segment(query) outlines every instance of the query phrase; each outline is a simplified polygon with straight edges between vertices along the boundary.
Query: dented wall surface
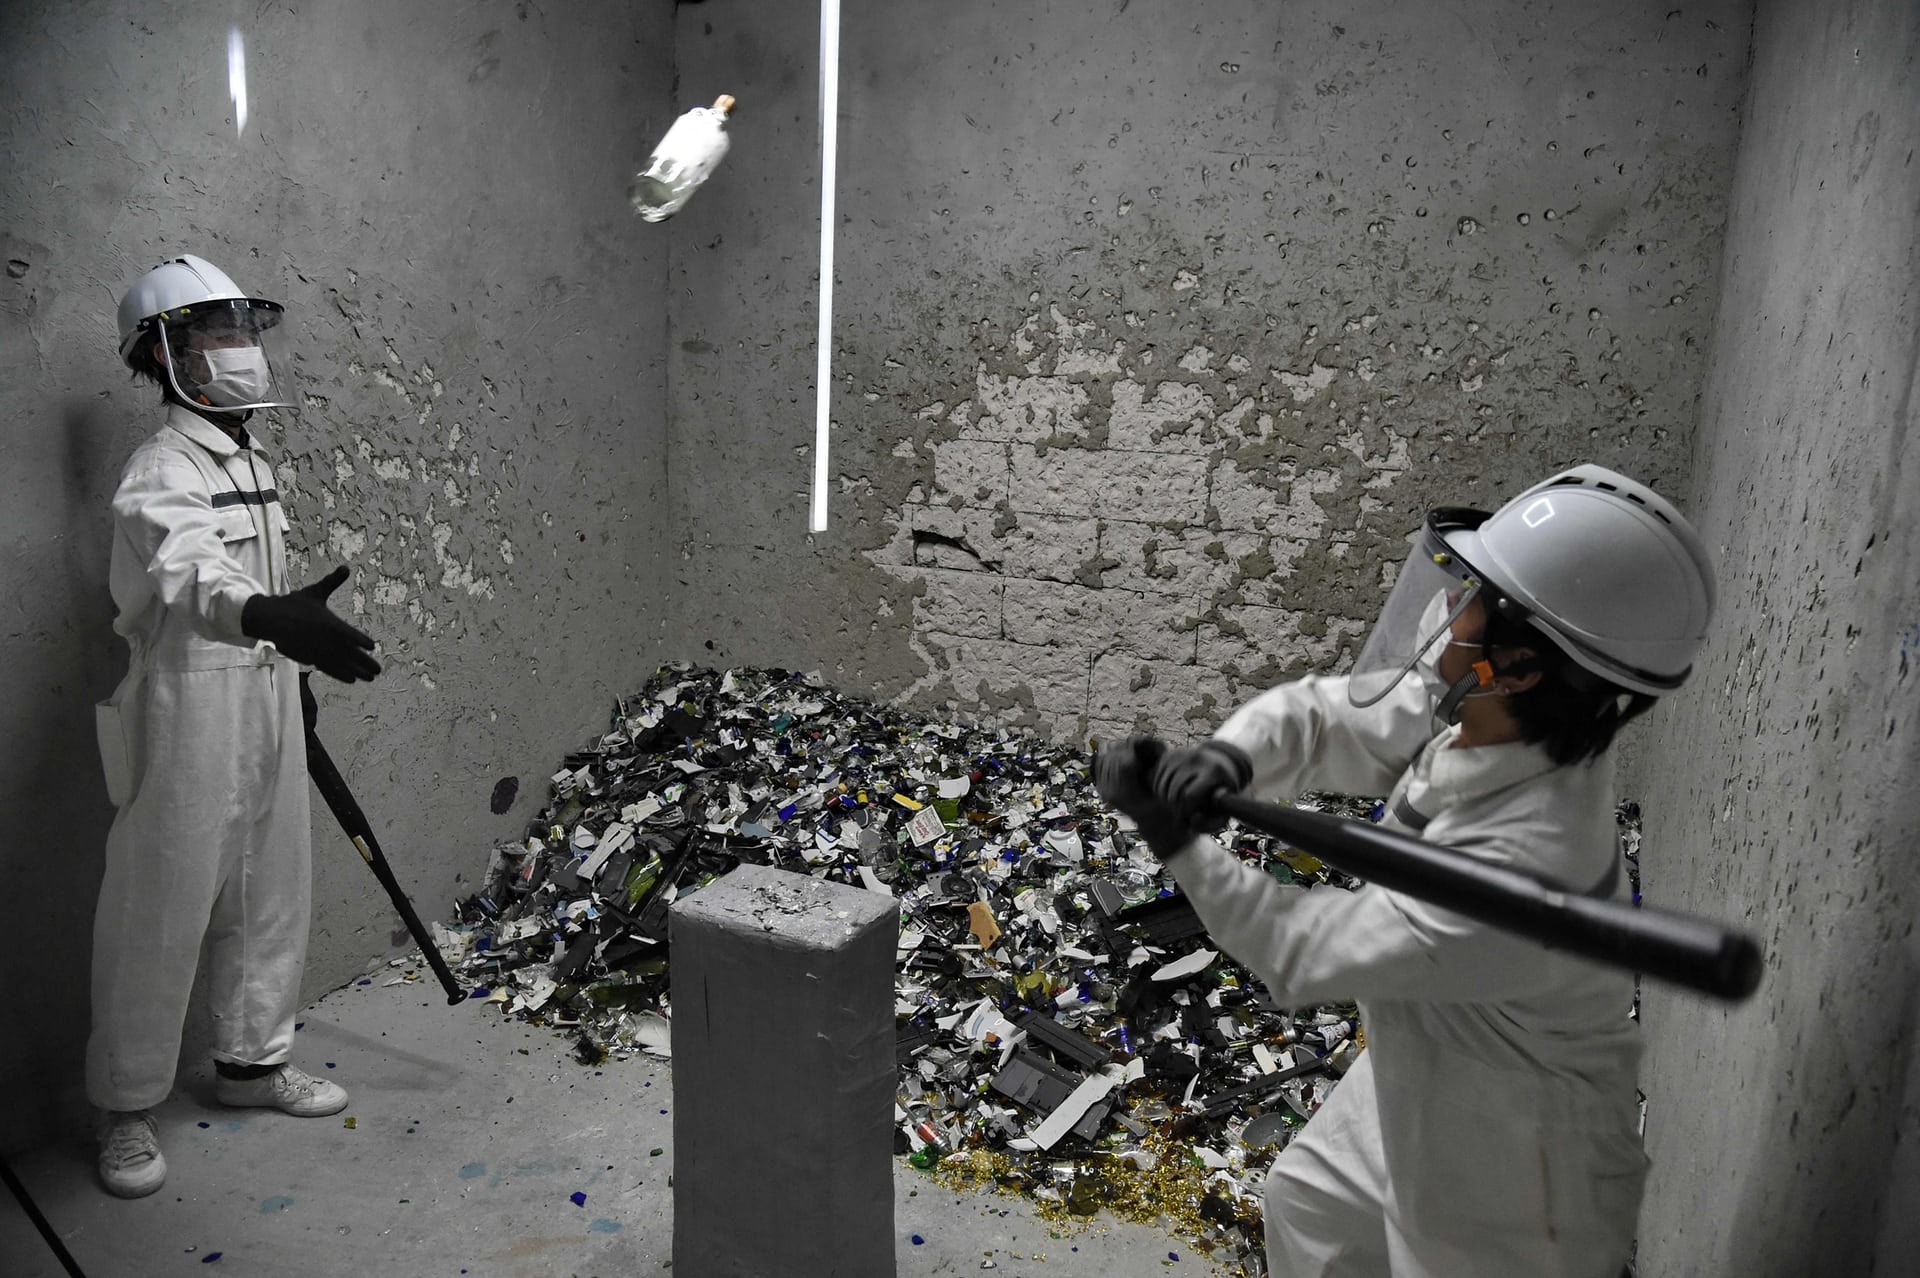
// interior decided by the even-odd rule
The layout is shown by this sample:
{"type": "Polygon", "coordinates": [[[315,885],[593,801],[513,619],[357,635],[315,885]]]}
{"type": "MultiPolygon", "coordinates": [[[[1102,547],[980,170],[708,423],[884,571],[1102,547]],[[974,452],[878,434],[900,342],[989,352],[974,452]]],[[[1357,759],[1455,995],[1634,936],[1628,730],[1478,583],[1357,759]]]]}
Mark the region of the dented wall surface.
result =
{"type": "MultiPolygon", "coordinates": [[[[227,9],[194,4],[86,5],[17,2],[0,8],[0,79],[9,95],[0,199],[0,388],[14,415],[4,461],[6,626],[0,684],[9,729],[0,760],[0,819],[14,832],[0,860],[9,888],[8,988],[32,990],[33,1018],[2,1038],[0,1078],[10,1094],[76,1099],[85,1032],[91,914],[108,816],[89,707],[110,692],[127,663],[107,599],[108,500],[127,454],[160,423],[156,394],[117,363],[114,308],[125,287],[164,255],[193,251],[226,268],[244,287],[285,304],[302,409],[266,425],[291,520],[290,553],[302,581],[346,561],[356,573],[334,606],[384,642],[385,676],[350,688],[319,678],[323,734],[425,916],[435,917],[544,800],[551,767],[657,664],[664,498],[664,238],[632,218],[625,182],[670,119],[671,23],[667,5],[539,6],[502,0],[249,7],[249,121],[239,133],[227,90],[227,9]]],[[[315,909],[308,992],[336,984],[389,946],[395,920],[382,892],[315,799],[315,909]]],[[[0,1144],[46,1114],[13,1105],[0,1144]]]]}
{"type": "Polygon", "coordinates": [[[836,681],[1081,739],[1147,725],[1177,736],[1207,731],[1248,694],[1278,679],[1347,661],[1383,595],[1382,569],[1431,503],[1490,503],[1562,465],[1590,458],[1674,489],[1686,478],[1747,41],[1746,5],[1262,3],[892,5],[856,0],[844,14],[830,530],[806,535],[813,432],[818,169],[815,12],[715,0],[679,10],[677,49],[686,94],[737,93],[734,152],[672,248],[673,504],[685,649],[736,660],[823,668],[836,681]]]}
{"type": "Polygon", "coordinates": [[[1756,18],[1752,86],[1732,196],[1725,273],[1699,441],[1695,512],[1719,563],[1722,608],[1691,688],[1664,710],[1661,750],[1647,759],[1644,888],[1650,901],[1743,922],[1769,951],[1764,983],[1752,1002],[1734,1009],[1703,1005],[1656,986],[1645,996],[1649,1151],[1656,1164],[1641,1229],[1642,1274],[1914,1274],[1920,1266],[1920,1054],[1915,1051],[1920,1012],[1920,803],[1914,791],[1920,744],[1920,464],[1915,462],[1916,370],[1920,368],[1920,10],[1906,0],[1763,3],[1756,18]]]}

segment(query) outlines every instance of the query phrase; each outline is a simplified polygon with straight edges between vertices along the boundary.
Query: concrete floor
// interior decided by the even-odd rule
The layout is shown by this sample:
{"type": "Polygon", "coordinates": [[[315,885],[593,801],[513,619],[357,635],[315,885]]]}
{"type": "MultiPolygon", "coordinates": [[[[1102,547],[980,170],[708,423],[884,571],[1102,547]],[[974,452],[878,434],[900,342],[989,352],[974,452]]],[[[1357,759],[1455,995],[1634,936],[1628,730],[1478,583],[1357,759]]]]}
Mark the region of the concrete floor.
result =
{"type": "MultiPolygon", "coordinates": [[[[567,1040],[513,1021],[476,1002],[449,1009],[431,982],[386,987],[378,974],[371,985],[351,985],[322,998],[304,1013],[294,1063],[346,1085],[354,1098],[344,1115],[302,1121],[272,1112],[226,1110],[213,1102],[210,1065],[187,1073],[157,1117],[170,1175],[159,1193],[133,1202],[115,1199],[96,1186],[92,1144],[80,1138],[17,1156],[16,1170],[88,1278],[199,1273],[530,1278],[647,1275],[671,1270],[671,1067],[666,1060],[637,1057],[587,1069],[572,1059],[567,1040]]],[[[1214,1275],[1222,1269],[1160,1230],[1101,1217],[1085,1230],[1051,1225],[1025,1199],[988,1193],[956,1195],[896,1158],[895,1233],[900,1278],[993,1272],[1011,1277],[1214,1275]]],[[[10,1278],[59,1278],[63,1271],[10,1196],[0,1190],[0,1273],[10,1278]]],[[[743,1209],[749,1209],[753,1168],[743,1167],[743,1209]]]]}

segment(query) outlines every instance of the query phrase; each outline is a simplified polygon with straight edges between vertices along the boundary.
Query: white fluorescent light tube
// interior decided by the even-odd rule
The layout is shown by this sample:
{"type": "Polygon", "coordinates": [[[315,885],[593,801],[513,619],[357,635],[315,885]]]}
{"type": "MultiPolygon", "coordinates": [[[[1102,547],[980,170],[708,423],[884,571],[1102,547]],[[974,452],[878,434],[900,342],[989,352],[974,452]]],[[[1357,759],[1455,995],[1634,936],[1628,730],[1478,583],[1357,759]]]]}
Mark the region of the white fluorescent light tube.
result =
{"type": "Polygon", "coordinates": [[[820,92],[822,133],[820,285],[816,383],[816,430],[810,530],[817,534],[826,530],[831,364],[835,176],[837,147],[837,99],[839,50],[840,0],[821,0],[821,73],[820,92]]]}
{"type": "Polygon", "coordinates": [[[229,80],[237,133],[243,134],[247,122],[248,108],[246,80],[244,39],[238,26],[232,26],[229,33],[228,46],[229,80]]]}

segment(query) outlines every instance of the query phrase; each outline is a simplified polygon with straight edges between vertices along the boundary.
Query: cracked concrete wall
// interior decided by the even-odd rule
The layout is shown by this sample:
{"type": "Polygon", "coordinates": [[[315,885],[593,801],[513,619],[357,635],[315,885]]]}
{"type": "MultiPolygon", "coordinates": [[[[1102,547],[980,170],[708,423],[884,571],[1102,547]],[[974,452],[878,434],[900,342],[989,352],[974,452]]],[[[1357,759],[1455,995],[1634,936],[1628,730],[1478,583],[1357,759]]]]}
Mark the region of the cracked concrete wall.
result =
{"type": "Polygon", "coordinates": [[[680,10],[676,46],[688,98],[738,94],[734,150],[673,245],[671,372],[679,648],[728,660],[822,667],[836,682],[1077,739],[1148,727],[1179,736],[1207,731],[1247,695],[1277,680],[1348,661],[1384,593],[1381,569],[1430,504],[1485,504],[1578,459],[1614,464],[1671,491],[1684,484],[1710,320],[1748,34],[1748,5],[1298,3],[848,4],[844,18],[830,529],[809,538],[819,186],[816,11],[715,0],[680,10]]]}
{"type": "MultiPolygon", "coordinates": [[[[0,1083],[74,1103],[86,1026],[91,913],[109,816],[88,712],[125,670],[125,646],[110,633],[107,502],[127,453],[161,421],[154,393],[117,363],[114,306],[127,285],[165,254],[199,252],[257,293],[284,303],[301,409],[265,423],[292,526],[289,555],[301,581],[345,560],[356,572],[334,606],[383,641],[386,674],[352,689],[319,678],[323,733],[423,916],[437,917],[482,874],[492,843],[519,835],[544,798],[553,761],[604,723],[609,704],[658,664],[665,506],[665,236],[632,218],[625,182],[672,118],[670,6],[484,0],[253,6],[245,19],[251,116],[239,134],[227,95],[227,10],[177,1],[136,5],[16,3],[0,8],[0,79],[8,88],[0,214],[0,388],[16,413],[4,464],[6,624],[0,686],[10,728],[0,761],[0,814],[17,836],[2,855],[13,901],[6,975],[36,1011],[0,1048],[0,1083]]],[[[315,916],[307,992],[337,984],[391,944],[397,921],[384,895],[315,799],[315,916]]],[[[52,1111],[9,1106],[0,1143],[11,1145],[52,1111]]]]}
{"type": "Polygon", "coordinates": [[[1694,514],[1719,563],[1721,611],[1691,687],[1663,711],[1661,747],[1646,758],[1643,884],[1648,901],[1743,923],[1768,951],[1765,979],[1753,1001],[1736,1008],[1702,1004],[1655,985],[1646,992],[1648,1145],[1656,1167],[1641,1225],[1643,1275],[1920,1273],[1920,945],[1920,803],[1913,786],[1920,759],[1920,472],[1913,457],[1920,371],[1920,10],[1907,0],[1768,0],[1756,15],[1751,89],[1732,193],[1724,278],[1697,449],[1694,514]]]}

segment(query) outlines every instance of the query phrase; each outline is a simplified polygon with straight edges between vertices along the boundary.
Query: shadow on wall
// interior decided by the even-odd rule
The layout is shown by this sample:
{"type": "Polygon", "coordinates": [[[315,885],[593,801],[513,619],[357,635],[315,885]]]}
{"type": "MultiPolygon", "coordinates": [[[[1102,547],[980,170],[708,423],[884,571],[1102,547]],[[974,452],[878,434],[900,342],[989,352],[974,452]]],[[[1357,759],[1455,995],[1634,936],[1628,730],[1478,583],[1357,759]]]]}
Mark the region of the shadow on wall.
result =
{"type": "Polygon", "coordinates": [[[84,1051],[89,1024],[92,915],[101,875],[103,844],[113,816],[98,761],[91,705],[109,696],[126,668],[126,645],[114,634],[108,580],[111,527],[108,503],[127,449],[126,429],[97,398],[73,396],[53,414],[61,436],[56,474],[44,476],[46,498],[61,514],[47,523],[60,543],[36,556],[42,580],[24,584],[41,595],[22,609],[33,618],[42,646],[33,687],[16,706],[9,725],[18,766],[4,778],[0,810],[22,818],[23,843],[7,860],[8,897],[14,903],[10,942],[40,1013],[9,1043],[37,1073],[27,1080],[36,1103],[9,1105],[0,1126],[0,1146],[12,1149],[72,1126],[85,1118],[84,1051]]]}

